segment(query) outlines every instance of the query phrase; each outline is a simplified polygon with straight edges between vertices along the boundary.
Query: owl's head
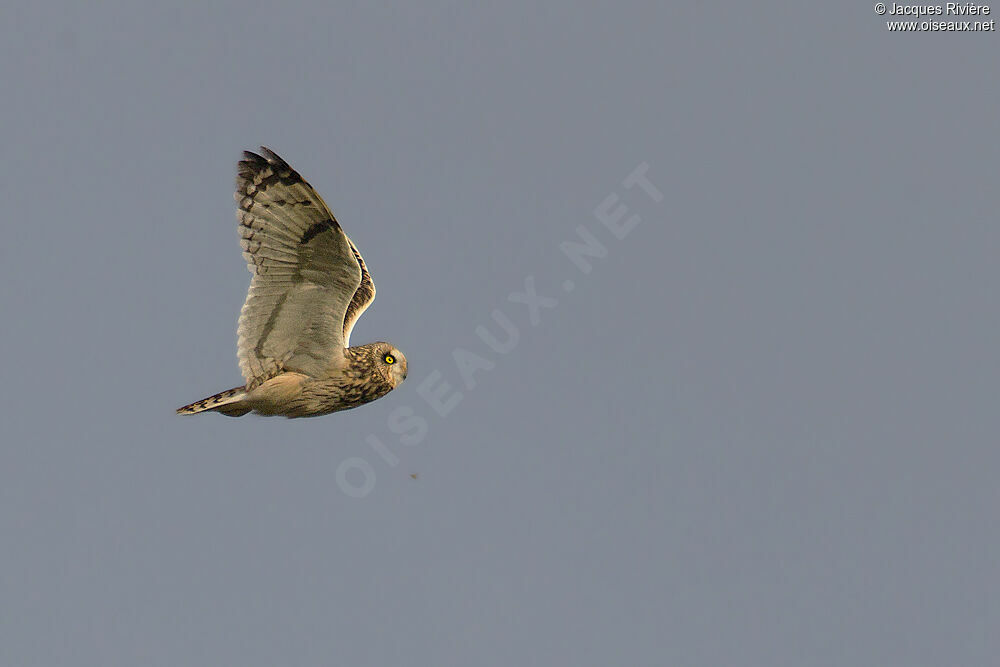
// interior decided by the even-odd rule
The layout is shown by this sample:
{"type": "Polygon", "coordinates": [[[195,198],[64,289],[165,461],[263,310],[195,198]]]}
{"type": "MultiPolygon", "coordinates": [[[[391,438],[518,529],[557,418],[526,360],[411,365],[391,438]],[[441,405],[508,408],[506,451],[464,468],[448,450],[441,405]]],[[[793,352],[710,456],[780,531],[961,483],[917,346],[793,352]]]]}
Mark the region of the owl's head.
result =
{"type": "Polygon", "coordinates": [[[390,343],[384,342],[379,342],[372,345],[376,370],[395,388],[407,377],[407,361],[403,353],[390,343]]]}

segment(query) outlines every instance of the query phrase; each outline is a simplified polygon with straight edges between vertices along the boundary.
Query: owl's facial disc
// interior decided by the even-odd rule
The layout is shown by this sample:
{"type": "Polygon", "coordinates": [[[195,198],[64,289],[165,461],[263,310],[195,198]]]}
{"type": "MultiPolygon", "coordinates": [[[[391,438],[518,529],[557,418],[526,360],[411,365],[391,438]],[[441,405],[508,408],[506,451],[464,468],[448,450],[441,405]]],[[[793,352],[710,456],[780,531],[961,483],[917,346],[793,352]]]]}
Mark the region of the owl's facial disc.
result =
{"type": "Polygon", "coordinates": [[[396,347],[392,347],[382,353],[381,362],[387,366],[389,371],[390,376],[394,385],[398,386],[407,376],[407,362],[405,357],[396,347]]]}

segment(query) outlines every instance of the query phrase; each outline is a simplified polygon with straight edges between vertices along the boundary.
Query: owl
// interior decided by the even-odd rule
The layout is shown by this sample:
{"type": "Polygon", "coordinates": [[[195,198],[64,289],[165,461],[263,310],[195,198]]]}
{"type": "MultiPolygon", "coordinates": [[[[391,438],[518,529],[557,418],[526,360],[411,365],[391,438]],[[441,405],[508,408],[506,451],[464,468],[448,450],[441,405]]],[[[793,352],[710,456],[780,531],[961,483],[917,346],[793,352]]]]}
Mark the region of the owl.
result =
{"type": "Polygon", "coordinates": [[[176,409],[177,414],[186,415],[209,411],[236,417],[252,412],[264,416],[312,417],[356,407],[380,398],[398,386],[407,376],[407,358],[394,346],[385,341],[350,347],[350,335],[357,320],[375,299],[375,287],[362,256],[319,195],[288,163],[264,146],[260,155],[247,150],[239,163],[235,195],[243,255],[253,278],[238,323],[238,360],[246,384],[176,409]]]}

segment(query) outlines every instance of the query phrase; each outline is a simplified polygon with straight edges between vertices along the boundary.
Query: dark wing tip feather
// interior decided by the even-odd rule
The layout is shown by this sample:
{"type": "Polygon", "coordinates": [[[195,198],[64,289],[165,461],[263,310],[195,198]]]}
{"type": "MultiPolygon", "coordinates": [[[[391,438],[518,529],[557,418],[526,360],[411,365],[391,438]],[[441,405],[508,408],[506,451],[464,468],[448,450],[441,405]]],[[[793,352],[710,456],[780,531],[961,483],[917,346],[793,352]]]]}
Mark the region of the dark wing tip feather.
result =
{"type": "Polygon", "coordinates": [[[238,163],[237,187],[239,192],[243,192],[247,184],[251,184],[260,181],[260,185],[265,187],[278,182],[287,185],[298,183],[305,183],[304,179],[283,159],[267,147],[260,146],[261,155],[250,151],[243,151],[242,158],[238,163]],[[259,176],[266,171],[270,171],[271,175],[267,177],[259,176]]]}
{"type": "Polygon", "coordinates": [[[260,146],[260,150],[262,154],[271,165],[281,170],[294,171],[287,162],[266,146],[260,146]]]}
{"type": "Polygon", "coordinates": [[[238,175],[240,179],[252,180],[254,176],[258,174],[269,166],[266,159],[259,155],[250,151],[244,151],[242,155],[243,159],[238,162],[238,175]]]}
{"type": "Polygon", "coordinates": [[[255,171],[259,171],[267,167],[284,176],[292,174],[297,176],[297,172],[282,158],[273,151],[265,146],[260,146],[260,154],[249,151],[243,151],[243,158],[239,164],[255,171]]]}

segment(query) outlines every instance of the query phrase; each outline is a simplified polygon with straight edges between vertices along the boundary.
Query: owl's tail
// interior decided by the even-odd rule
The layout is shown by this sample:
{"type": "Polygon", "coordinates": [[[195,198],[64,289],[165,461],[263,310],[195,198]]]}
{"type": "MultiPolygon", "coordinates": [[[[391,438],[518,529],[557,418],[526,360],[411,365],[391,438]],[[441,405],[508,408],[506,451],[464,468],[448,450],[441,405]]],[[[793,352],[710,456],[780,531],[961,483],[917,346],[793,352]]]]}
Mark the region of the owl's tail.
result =
{"type": "Polygon", "coordinates": [[[217,394],[177,409],[176,414],[181,415],[188,415],[200,413],[206,411],[214,411],[229,416],[236,417],[243,416],[252,409],[243,403],[246,393],[245,387],[241,386],[217,394]]]}

